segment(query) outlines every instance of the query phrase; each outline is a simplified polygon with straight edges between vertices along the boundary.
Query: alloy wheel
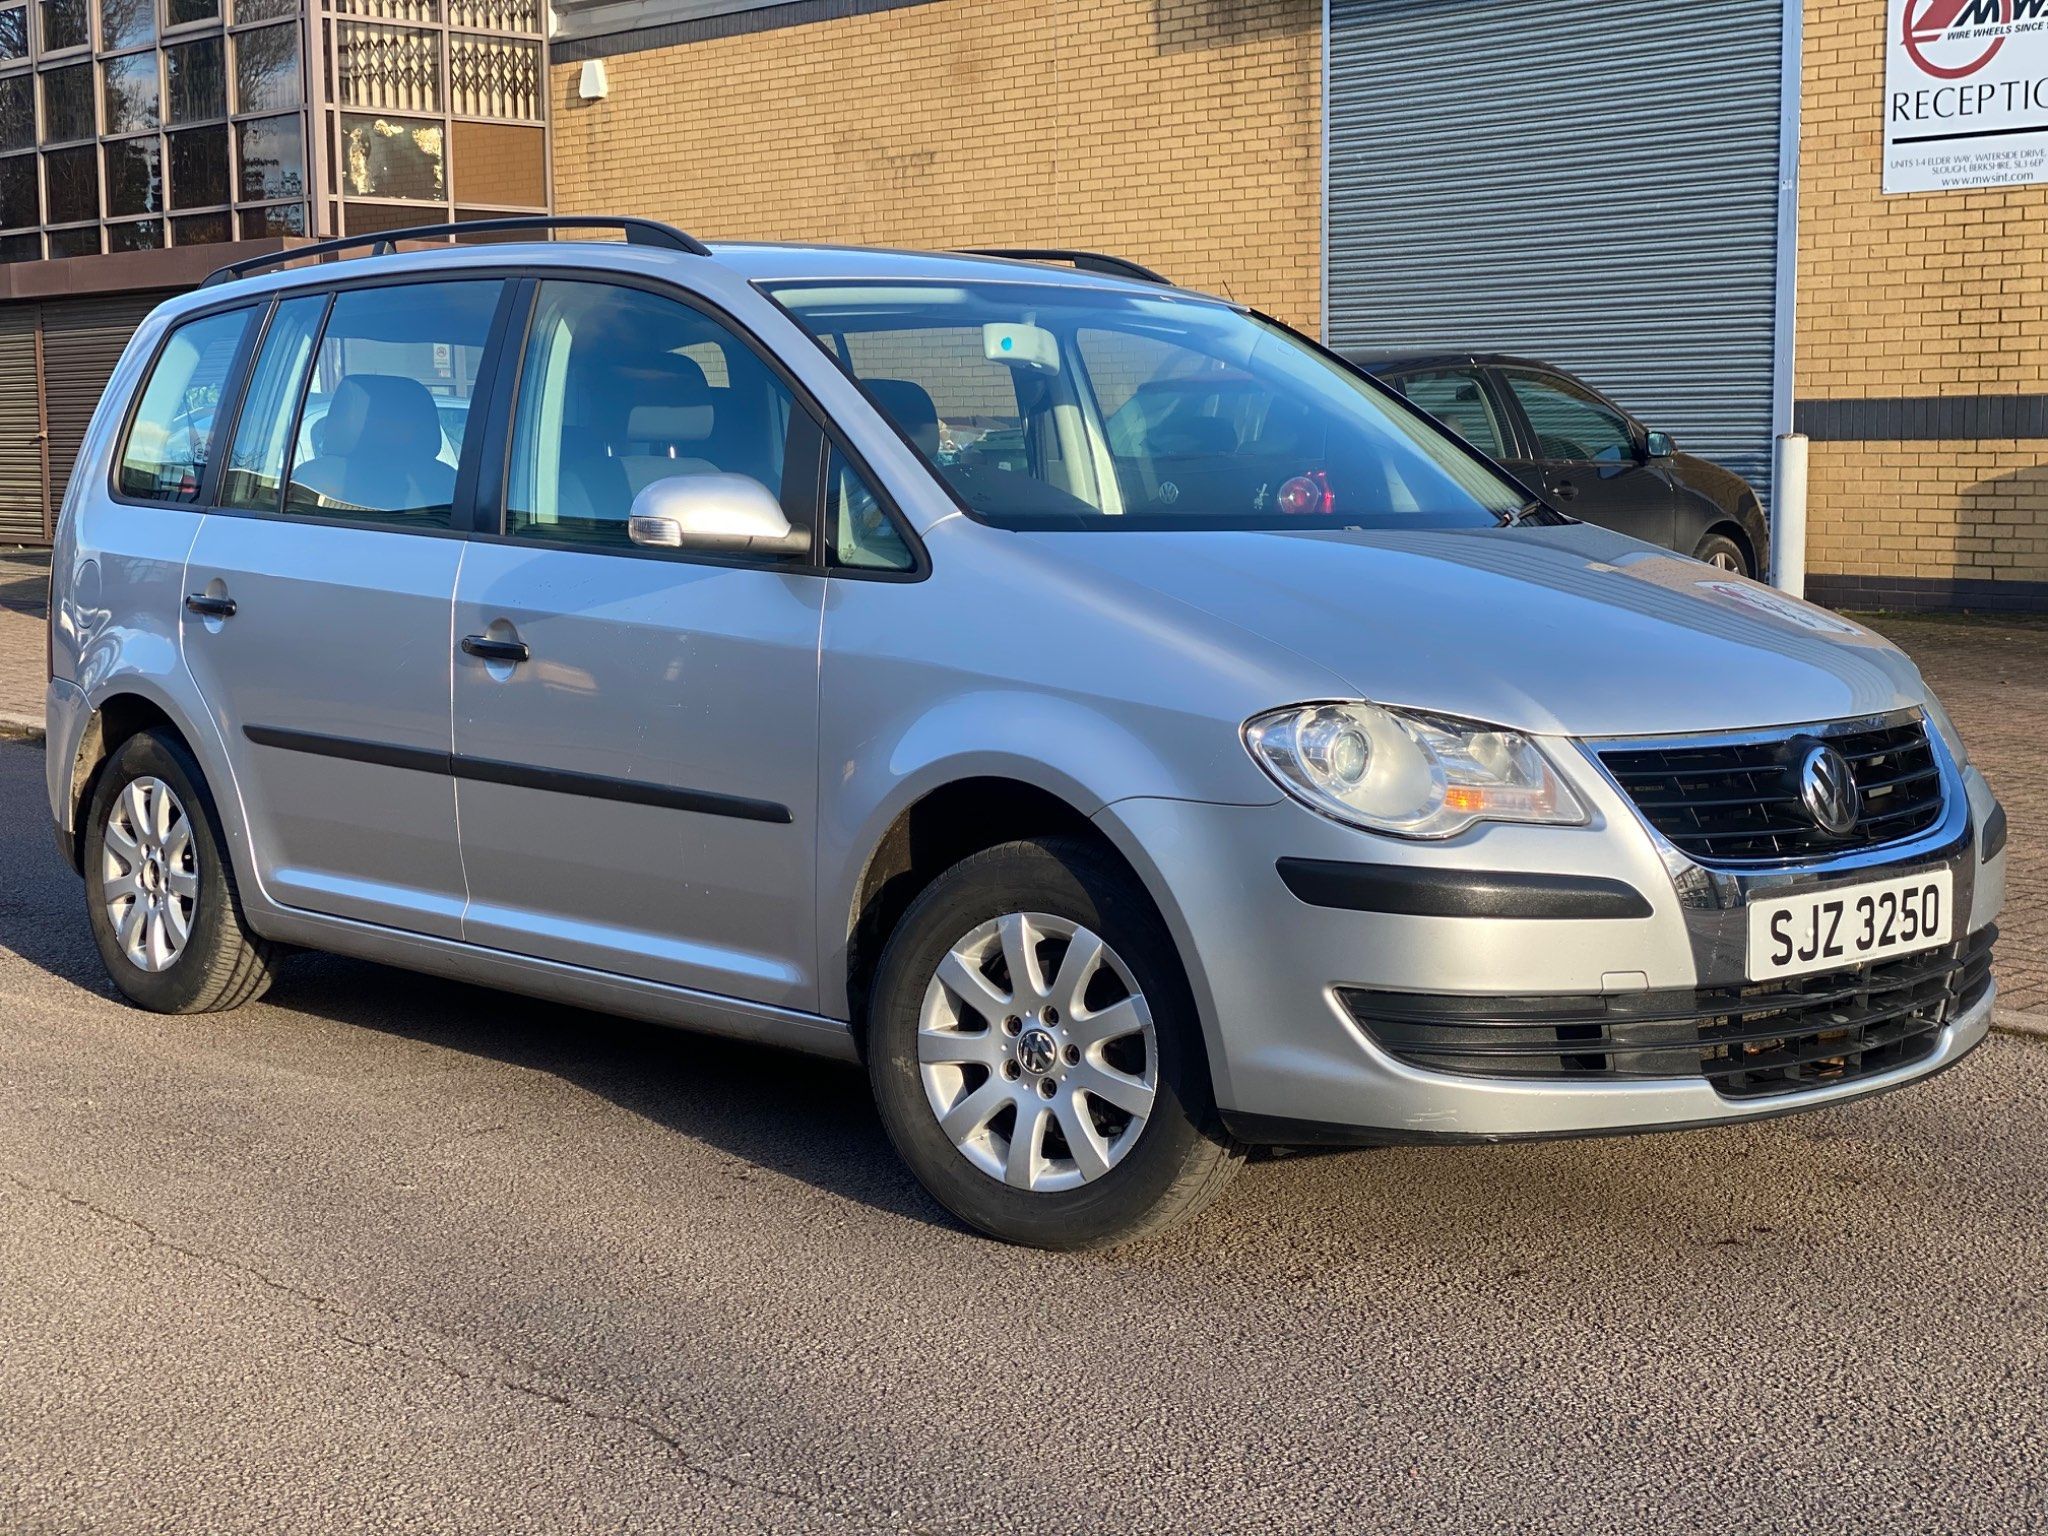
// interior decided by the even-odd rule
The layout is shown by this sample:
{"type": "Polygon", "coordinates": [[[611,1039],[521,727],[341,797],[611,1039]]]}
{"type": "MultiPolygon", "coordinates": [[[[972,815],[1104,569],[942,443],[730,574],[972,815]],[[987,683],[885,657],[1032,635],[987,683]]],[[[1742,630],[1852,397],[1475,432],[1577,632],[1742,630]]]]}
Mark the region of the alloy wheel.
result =
{"type": "Polygon", "coordinates": [[[162,779],[142,776],[130,782],[115,799],[108,816],[103,843],[101,893],[112,930],[125,957],[139,969],[151,973],[165,971],[178,960],[190,938],[199,892],[198,861],[192,823],[176,793],[162,779]]]}
{"type": "Polygon", "coordinates": [[[1015,1188],[1042,1193],[1074,1189],[1105,1176],[1132,1151],[1151,1113],[1158,1089],[1158,1045],[1149,1007],[1129,968],[1102,938],[1073,921],[1042,913],[1012,913],[978,925],[948,949],[925,993],[917,1037],[920,1078],[931,1110],[956,1149],[982,1172],[1015,1188]]]}

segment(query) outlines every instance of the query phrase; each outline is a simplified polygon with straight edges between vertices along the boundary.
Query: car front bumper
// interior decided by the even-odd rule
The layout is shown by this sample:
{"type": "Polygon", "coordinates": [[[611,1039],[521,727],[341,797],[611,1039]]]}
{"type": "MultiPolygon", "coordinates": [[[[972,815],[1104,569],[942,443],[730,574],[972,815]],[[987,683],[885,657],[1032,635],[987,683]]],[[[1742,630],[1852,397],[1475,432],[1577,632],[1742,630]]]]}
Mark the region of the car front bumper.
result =
{"type": "Polygon", "coordinates": [[[1097,817],[1158,895],[1190,970],[1220,1109],[1243,1139],[1269,1143],[1366,1143],[1422,1139],[1491,1140],[1607,1134],[1757,1119],[1876,1094],[1943,1070],[1977,1045],[1989,1030],[1994,992],[1983,983],[1898,1065],[1786,1091],[1739,1098],[1720,1091],[1706,1075],[1594,1074],[1562,1080],[1427,1069],[1382,1048],[1345,1003],[1350,992],[1518,1004],[1546,998],[1609,1000],[1619,1016],[1644,996],[1739,996],[1746,987],[1747,903],[1755,897],[1943,868],[1952,874],[1959,945],[1990,927],[2004,899],[2003,849],[1983,842],[1998,807],[1981,775],[1944,762],[1951,790],[1941,823],[1918,839],[1826,865],[1737,875],[1692,866],[1652,832],[1587,756],[1561,764],[1594,815],[1580,828],[1486,826],[1444,844],[1401,843],[1352,831],[1294,805],[1230,806],[1147,799],[1116,802],[1097,817]],[[1358,901],[1338,906],[1346,886],[1303,886],[1302,871],[1366,870],[1358,901]]]}

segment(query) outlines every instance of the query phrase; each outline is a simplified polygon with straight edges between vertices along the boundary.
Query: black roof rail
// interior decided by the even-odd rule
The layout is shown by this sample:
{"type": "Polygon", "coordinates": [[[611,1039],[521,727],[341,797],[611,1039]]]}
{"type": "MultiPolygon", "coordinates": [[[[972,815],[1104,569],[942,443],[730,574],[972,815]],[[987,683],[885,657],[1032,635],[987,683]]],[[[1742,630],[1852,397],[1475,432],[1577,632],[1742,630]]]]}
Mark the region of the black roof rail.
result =
{"type": "Polygon", "coordinates": [[[367,246],[375,256],[395,253],[399,241],[451,239],[470,234],[582,228],[621,229],[629,244],[653,246],[705,257],[713,254],[705,244],[686,232],[664,223],[643,218],[584,215],[524,215],[423,225],[332,239],[243,260],[215,270],[202,282],[201,287],[216,285],[271,268],[306,259],[324,258],[367,246]]]}
{"type": "Polygon", "coordinates": [[[960,250],[958,254],[1037,262],[1059,262],[1068,264],[1079,270],[1166,286],[1175,286],[1172,280],[1153,270],[1122,257],[1084,250],[1053,248],[971,248],[960,250]]]}

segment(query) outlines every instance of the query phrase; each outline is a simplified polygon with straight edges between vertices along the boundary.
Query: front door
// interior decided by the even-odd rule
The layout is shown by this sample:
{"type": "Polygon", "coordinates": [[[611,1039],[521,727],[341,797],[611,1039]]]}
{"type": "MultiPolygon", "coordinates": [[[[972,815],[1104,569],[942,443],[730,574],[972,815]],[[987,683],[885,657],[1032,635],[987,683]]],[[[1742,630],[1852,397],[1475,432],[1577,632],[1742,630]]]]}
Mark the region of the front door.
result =
{"type": "Polygon", "coordinates": [[[1521,414],[1531,446],[1512,465],[1525,480],[1537,486],[1567,515],[1668,547],[1675,531],[1675,502],[1673,488],[1626,416],[1588,389],[1558,374],[1505,367],[1498,371],[1521,414]]]}
{"type": "Polygon", "coordinates": [[[502,538],[472,545],[460,576],[455,609],[454,748],[463,856],[470,893],[463,934],[482,945],[767,1004],[810,1010],[817,1005],[814,895],[818,658],[824,587],[809,557],[712,559],[635,546],[626,527],[636,494],[657,479],[712,473],[748,475],[781,495],[793,521],[810,516],[818,479],[817,451],[788,452],[794,401],[767,363],[719,322],[669,294],[594,281],[545,281],[535,285],[504,474],[502,538]]]}
{"type": "Polygon", "coordinates": [[[471,383],[480,376],[489,326],[503,285],[493,280],[359,288],[287,300],[277,307],[256,358],[215,511],[205,519],[189,559],[183,644],[187,661],[234,761],[259,875],[270,897],[290,907],[456,938],[464,896],[449,760],[452,607],[463,544],[451,529],[471,383]]]}

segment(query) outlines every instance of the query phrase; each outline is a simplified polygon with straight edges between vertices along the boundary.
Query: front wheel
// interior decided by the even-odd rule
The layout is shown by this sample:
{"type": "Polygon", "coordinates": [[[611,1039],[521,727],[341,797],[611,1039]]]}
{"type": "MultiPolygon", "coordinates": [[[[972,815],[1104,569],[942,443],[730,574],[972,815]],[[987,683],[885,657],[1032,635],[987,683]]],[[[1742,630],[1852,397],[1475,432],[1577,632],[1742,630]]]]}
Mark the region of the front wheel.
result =
{"type": "Polygon", "coordinates": [[[1084,842],[1049,838],[1003,845],[967,859],[935,880],[898,924],[879,965],[867,1039],[870,1077],[884,1124],[900,1155],[930,1193],[958,1217],[986,1233],[1014,1242],[1060,1250],[1099,1247],[1143,1237],[1193,1215],[1220,1192],[1242,1159],[1217,1119],[1192,998],[1170,938],[1144,892],[1126,872],[1084,842]]]}
{"type": "Polygon", "coordinates": [[[1694,553],[1694,557],[1722,571],[1745,577],[1754,575],[1749,560],[1742,548],[1734,539],[1722,533],[1710,533],[1705,535],[1694,553]]]}

